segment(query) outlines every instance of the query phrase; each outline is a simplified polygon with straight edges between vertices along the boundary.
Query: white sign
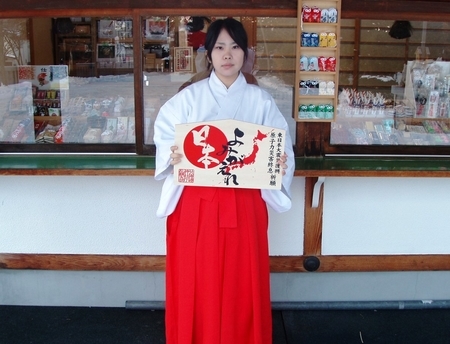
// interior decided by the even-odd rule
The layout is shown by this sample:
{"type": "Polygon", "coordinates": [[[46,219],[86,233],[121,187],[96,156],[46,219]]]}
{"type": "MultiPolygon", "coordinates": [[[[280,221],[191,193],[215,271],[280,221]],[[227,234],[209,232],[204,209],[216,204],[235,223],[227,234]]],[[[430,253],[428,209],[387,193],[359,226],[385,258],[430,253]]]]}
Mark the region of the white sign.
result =
{"type": "Polygon", "coordinates": [[[223,120],[207,122],[182,124],[176,125],[175,144],[183,155],[180,163],[174,165],[174,176],[176,184],[187,185],[245,188],[272,189],[281,189],[282,169],[278,163],[279,159],[284,152],[285,130],[234,120],[223,120]]]}

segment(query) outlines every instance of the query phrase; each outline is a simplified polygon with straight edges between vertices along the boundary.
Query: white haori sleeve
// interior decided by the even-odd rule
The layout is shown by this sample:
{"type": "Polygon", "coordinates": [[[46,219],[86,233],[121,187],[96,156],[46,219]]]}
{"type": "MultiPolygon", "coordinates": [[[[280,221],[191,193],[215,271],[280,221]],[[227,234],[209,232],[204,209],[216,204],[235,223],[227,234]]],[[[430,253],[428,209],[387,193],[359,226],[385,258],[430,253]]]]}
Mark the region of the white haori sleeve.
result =
{"type": "Polygon", "coordinates": [[[182,186],[174,185],[172,176],[173,172],[173,167],[170,163],[170,157],[171,151],[170,147],[174,145],[175,124],[180,122],[180,119],[174,115],[174,109],[171,103],[167,102],[160,110],[154,125],[154,141],[156,148],[155,164],[156,166],[154,179],[161,180],[165,179],[161,192],[160,200],[156,214],[159,217],[164,217],[169,215],[173,212],[180,197],[183,188],[182,186]]]}
{"type": "Polygon", "coordinates": [[[175,208],[181,195],[183,187],[175,184],[173,178],[173,167],[170,163],[170,147],[174,145],[175,131],[175,124],[191,122],[226,119],[234,119],[286,130],[285,151],[288,156],[286,174],[282,177],[282,190],[262,190],[262,197],[271,208],[278,212],[283,212],[289,210],[291,206],[290,188],[295,167],[294,155],[288,125],[284,117],[279,110],[270,94],[257,86],[247,84],[245,78],[241,74],[233,85],[227,90],[213,72],[210,78],[197,82],[182,90],[161,107],[154,125],[154,140],[156,147],[156,161],[155,180],[161,180],[165,179],[157,212],[157,216],[161,217],[170,215],[175,208]]]}
{"type": "Polygon", "coordinates": [[[281,190],[269,190],[265,189],[261,190],[262,197],[267,204],[273,209],[277,212],[284,212],[289,210],[292,206],[291,199],[291,195],[290,190],[293,178],[295,167],[295,161],[292,142],[291,138],[289,134],[289,129],[286,122],[286,127],[282,128],[286,130],[285,151],[287,155],[287,162],[286,160],[287,168],[285,174],[282,178],[282,185],[281,190]]]}

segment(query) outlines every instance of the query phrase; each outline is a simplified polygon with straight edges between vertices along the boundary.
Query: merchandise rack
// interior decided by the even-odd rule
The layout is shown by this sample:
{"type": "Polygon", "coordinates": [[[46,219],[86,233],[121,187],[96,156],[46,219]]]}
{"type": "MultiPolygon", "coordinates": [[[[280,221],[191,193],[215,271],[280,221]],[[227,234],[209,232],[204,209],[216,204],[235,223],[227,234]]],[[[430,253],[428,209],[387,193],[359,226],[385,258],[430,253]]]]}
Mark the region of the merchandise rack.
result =
{"type": "Polygon", "coordinates": [[[325,0],[321,1],[305,0],[299,0],[297,12],[297,33],[296,56],[296,68],[294,93],[294,105],[293,116],[296,121],[319,122],[330,122],[334,120],[336,116],[338,101],[339,67],[340,46],[341,0],[325,0]],[[302,56],[313,57],[318,57],[322,56],[335,58],[336,62],[335,71],[320,71],[300,70],[300,60],[302,56]],[[307,6],[311,8],[316,7],[323,9],[335,8],[337,11],[336,22],[303,22],[303,7],[307,6]],[[319,34],[326,32],[335,34],[336,46],[328,47],[312,47],[302,46],[302,32],[315,33],[319,34]],[[334,91],[330,94],[321,91],[319,95],[318,90],[312,94],[310,89],[300,92],[300,82],[303,80],[314,80],[326,82],[334,82],[334,91]],[[333,109],[332,113],[327,112],[319,114],[311,115],[311,114],[300,117],[300,105],[313,105],[317,107],[319,105],[332,105],[333,109]]]}

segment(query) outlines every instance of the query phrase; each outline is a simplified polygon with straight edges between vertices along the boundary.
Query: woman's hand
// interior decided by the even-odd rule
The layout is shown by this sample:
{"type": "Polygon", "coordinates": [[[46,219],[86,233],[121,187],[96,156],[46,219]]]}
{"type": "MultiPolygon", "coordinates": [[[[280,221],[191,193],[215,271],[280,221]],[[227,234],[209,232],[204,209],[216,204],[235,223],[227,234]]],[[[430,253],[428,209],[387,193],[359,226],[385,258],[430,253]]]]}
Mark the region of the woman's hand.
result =
{"type": "Polygon", "coordinates": [[[170,159],[170,164],[173,165],[174,165],[180,162],[182,157],[182,154],[178,153],[176,153],[176,150],[179,148],[176,146],[171,146],[170,149],[172,153],[170,155],[171,161],[170,159]]]}
{"type": "Polygon", "coordinates": [[[287,154],[285,153],[279,158],[278,163],[282,169],[282,175],[284,176],[286,173],[286,171],[285,171],[288,167],[286,163],[287,159],[287,154]]]}

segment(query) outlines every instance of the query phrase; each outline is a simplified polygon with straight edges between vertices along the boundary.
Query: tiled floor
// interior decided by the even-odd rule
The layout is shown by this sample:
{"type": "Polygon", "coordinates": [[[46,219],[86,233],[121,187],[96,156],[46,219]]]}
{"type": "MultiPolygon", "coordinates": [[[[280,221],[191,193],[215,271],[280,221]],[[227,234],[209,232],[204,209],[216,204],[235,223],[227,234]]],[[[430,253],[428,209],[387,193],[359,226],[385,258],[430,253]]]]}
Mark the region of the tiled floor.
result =
{"type": "MultiPolygon", "coordinates": [[[[299,344],[303,343],[324,344],[357,343],[362,344],[380,343],[431,344],[450,343],[450,309],[427,309],[423,310],[351,310],[347,311],[335,310],[301,310],[297,311],[285,310],[273,310],[274,344],[299,344]]],[[[123,308],[37,307],[0,306],[0,344],[111,344],[164,343],[164,310],[131,310],[123,308]]]]}

